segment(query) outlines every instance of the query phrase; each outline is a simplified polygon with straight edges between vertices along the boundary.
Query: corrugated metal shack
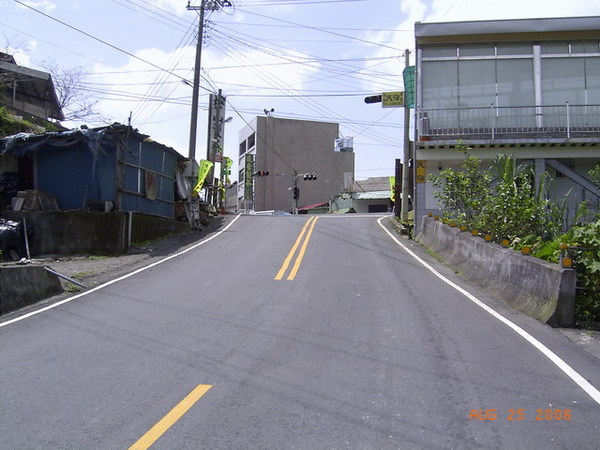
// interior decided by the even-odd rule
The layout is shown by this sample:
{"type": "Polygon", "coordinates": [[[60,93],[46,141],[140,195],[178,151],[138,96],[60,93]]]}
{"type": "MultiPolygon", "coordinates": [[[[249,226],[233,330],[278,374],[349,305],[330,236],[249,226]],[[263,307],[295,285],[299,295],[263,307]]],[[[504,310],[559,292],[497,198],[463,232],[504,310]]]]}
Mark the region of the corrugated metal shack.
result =
{"type": "Polygon", "coordinates": [[[175,218],[176,184],[176,172],[181,172],[185,158],[172,148],[156,142],[129,126],[115,124],[106,127],[94,129],[81,129],[62,132],[50,132],[39,135],[17,134],[0,140],[0,155],[3,170],[10,168],[19,175],[20,189],[33,189],[51,194],[56,198],[59,208],[63,210],[104,210],[106,206],[112,205],[114,210],[140,212],[170,218],[175,218]]]}

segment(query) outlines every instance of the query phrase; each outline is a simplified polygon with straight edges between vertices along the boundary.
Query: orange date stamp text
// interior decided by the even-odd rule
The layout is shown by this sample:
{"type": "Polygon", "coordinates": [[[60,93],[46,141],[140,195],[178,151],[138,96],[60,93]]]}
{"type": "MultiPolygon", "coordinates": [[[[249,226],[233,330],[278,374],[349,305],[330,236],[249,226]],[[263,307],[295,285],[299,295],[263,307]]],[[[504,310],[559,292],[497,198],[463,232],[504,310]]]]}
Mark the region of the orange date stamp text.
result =
{"type": "Polygon", "coordinates": [[[529,419],[533,419],[540,422],[545,421],[568,421],[572,420],[572,409],[562,409],[542,408],[533,410],[529,410],[522,408],[516,408],[514,409],[501,410],[497,409],[474,409],[470,410],[468,416],[471,421],[493,421],[497,420],[518,421],[523,421],[529,419]]]}

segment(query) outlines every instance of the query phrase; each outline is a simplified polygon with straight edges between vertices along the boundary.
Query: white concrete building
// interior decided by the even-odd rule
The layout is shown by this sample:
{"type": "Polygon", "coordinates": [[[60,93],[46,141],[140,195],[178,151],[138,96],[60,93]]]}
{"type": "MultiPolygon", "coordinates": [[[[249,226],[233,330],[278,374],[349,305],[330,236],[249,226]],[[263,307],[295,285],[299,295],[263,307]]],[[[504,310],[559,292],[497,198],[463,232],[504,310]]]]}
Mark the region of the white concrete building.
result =
{"type": "Polygon", "coordinates": [[[238,200],[239,209],[261,211],[270,210],[291,211],[296,207],[325,202],[338,193],[351,188],[354,174],[354,154],[351,146],[335,145],[339,137],[339,124],[333,123],[286,119],[273,117],[270,115],[257,117],[240,132],[238,200]],[[297,188],[298,199],[294,199],[294,187],[297,188]],[[269,172],[266,176],[258,176],[258,172],[269,172]],[[310,174],[316,174],[316,179],[304,179],[311,178],[310,174]]]}
{"type": "Polygon", "coordinates": [[[514,155],[516,159],[534,162],[537,177],[547,170],[553,179],[551,194],[555,200],[570,192],[569,202],[571,213],[582,200],[589,200],[597,206],[600,192],[586,177],[588,171],[600,162],[600,17],[510,20],[442,23],[415,23],[416,44],[415,175],[415,216],[418,228],[421,215],[439,211],[428,176],[447,168],[460,168],[464,155],[456,150],[461,142],[471,148],[470,154],[481,159],[492,159],[499,153],[514,155]]]}

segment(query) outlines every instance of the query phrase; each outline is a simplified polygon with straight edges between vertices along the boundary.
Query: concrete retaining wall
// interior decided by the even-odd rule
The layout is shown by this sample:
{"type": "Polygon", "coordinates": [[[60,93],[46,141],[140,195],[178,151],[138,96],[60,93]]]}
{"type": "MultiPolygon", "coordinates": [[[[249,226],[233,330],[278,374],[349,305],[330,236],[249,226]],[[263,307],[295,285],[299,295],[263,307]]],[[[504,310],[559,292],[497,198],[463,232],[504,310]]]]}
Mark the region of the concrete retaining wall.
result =
{"type": "Polygon", "coordinates": [[[23,212],[7,211],[2,213],[3,218],[15,221],[26,219],[27,226],[34,231],[29,241],[31,256],[57,254],[64,255],[85,254],[108,255],[117,255],[123,253],[131,244],[157,239],[164,236],[189,230],[189,224],[161,217],[136,213],[118,212],[58,211],[39,211],[23,212]]]}
{"type": "Polygon", "coordinates": [[[574,322],[574,308],[576,281],[576,274],[574,270],[564,269],[557,264],[552,264],[511,250],[448,226],[430,217],[424,217],[416,239],[435,254],[467,280],[486,289],[489,293],[515,308],[541,321],[554,326],[570,327],[574,322]]]}
{"type": "Polygon", "coordinates": [[[62,286],[58,277],[47,272],[43,266],[26,266],[8,265],[0,267],[0,315],[10,312],[35,303],[40,300],[63,292],[62,286]]]}
{"type": "MultiPolygon", "coordinates": [[[[124,253],[131,244],[153,240],[169,235],[189,231],[189,224],[156,216],[142,214],[117,212],[106,213],[79,211],[63,211],[19,212],[7,211],[1,214],[3,218],[15,221],[26,219],[27,227],[34,231],[29,239],[30,257],[45,255],[68,255],[81,254],[104,255],[116,255],[124,253]]],[[[0,270],[0,315],[10,312],[63,292],[60,280],[54,275],[49,274],[44,267],[29,265],[1,265],[0,270]]]]}

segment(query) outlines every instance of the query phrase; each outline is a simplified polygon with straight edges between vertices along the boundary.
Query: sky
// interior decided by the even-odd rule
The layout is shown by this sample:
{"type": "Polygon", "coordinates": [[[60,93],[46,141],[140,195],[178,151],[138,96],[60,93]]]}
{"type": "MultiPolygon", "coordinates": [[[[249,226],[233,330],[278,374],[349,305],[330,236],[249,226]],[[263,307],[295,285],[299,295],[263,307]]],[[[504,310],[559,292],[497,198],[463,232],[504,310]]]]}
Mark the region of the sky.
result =
{"type": "MultiPolygon", "coordinates": [[[[232,5],[207,13],[203,42],[196,159],[206,158],[207,108],[209,94],[220,89],[227,98],[226,117],[232,118],[225,128],[224,154],[234,160],[232,182],[237,174],[239,132],[256,117],[273,108],[273,117],[340,123],[340,137],[353,137],[356,179],[394,175],[395,159],[402,156],[404,112],[402,108],[382,108],[380,104],[365,104],[364,97],[385,92],[403,90],[402,71],[405,66],[405,49],[409,50],[409,65],[414,63],[414,23],[552,17],[600,16],[600,2],[586,0],[366,0],[231,0],[232,5]]],[[[129,122],[142,133],[188,157],[193,77],[199,16],[197,8],[202,0],[191,0],[191,10],[185,0],[0,0],[0,50],[12,54],[19,65],[46,71],[50,65],[82,76],[77,88],[94,106],[95,115],[82,121],[67,121],[62,124],[73,129],[83,124],[90,127],[129,122]]]]}

